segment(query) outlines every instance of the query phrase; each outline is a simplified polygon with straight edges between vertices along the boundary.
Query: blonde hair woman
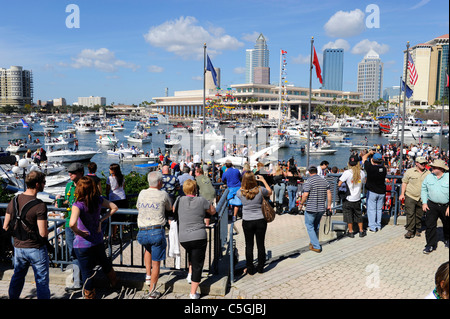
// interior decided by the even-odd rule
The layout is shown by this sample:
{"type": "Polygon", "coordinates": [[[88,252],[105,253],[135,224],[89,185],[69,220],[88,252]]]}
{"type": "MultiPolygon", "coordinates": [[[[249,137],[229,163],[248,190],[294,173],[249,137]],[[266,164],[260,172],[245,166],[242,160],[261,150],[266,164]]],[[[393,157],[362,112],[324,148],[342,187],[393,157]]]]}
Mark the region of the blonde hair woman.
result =
{"type": "Polygon", "coordinates": [[[348,169],[344,171],[344,172],[339,179],[338,185],[339,187],[345,182],[351,194],[347,196],[343,203],[343,210],[344,220],[348,225],[348,236],[352,238],[354,237],[353,228],[353,223],[357,222],[359,229],[359,236],[362,237],[366,236],[366,232],[363,228],[363,224],[361,206],[361,197],[362,187],[365,182],[365,174],[360,165],[358,156],[353,155],[349,158],[348,169]]]}
{"type": "Polygon", "coordinates": [[[285,194],[286,189],[285,178],[286,178],[285,173],[279,164],[274,167],[274,173],[272,174],[273,178],[273,185],[275,196],[276,213],[281,215],[282,211],[282,206],[285,194]]]}

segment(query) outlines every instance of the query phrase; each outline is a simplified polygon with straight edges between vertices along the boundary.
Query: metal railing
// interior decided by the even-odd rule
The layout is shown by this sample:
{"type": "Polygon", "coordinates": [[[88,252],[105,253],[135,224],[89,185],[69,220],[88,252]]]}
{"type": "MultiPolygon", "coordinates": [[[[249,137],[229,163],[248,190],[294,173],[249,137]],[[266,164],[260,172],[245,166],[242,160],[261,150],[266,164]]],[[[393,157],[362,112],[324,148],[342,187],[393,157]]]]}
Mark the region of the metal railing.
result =
{"type": "MultiPolygon", "coordinates": [[[[103,228],[105,236],[105,247],[107,254],[113,262],[113,266],[128,267],[145,268],[144,257],[145,249],[135,241],[138,230],[136,219],[138,213],[138,209],[119,209],[115,215],[123,214],[129,216],[129,221],[115,221],[110,218],[104,222],[103,228]],[[117,226],[117,232],[118,236],[117,240],[112,237],[112,229],[117,226]]],[[[218,271],[219,261],[223,258],[224,247],[227,243],[228,214],[226,197],[228,193],[228,189],[220,190],[220,198],[216,206],[217,215],[213,216],[210,226],[206,227],[208,242],[207,257],[204,270],[215,275],[218,271]]],[[[72,263],[65,240],[65,228],[66,218],[48,217],[48,224],[49,236],[48,240],[52,247],[54,252],[50,254],[50,261],[52,265],[58,266],[63,270],[64,266],[72,263]]],[[[65,212],[68,208],[57,208],[51,205],[47,206],[49,213],[56,212],[65,212]]],[[[173,269],[176,267],[175,262],[171,266],[167,260],[161,266],[162,269],[173,269]]],[[[0,209],[6,209],[9,203],[0,203],[0,209]]],[[[0,227],[3,228],[4,216],[0,216],[0,227]]],[[[185,262],[184,269],[188,269],[188,260],[185,255],[185,262]]],[[[166,230],[166,239],[169,233],[166,230]]]]}
{"type": "MultiPolygon", "coordinates": [[[[234,250],[235,244],[233,234],[233,221],[229,221],[228,189],[217,188],[219,197],[216,207],[217,213],[207,229],[208,239],[208,252],[204,270],[216,275],[219,271],[228,273],[233,279],[234,275],[234,250]],[[224,267],[220,268],[221,262],[224,267]]],[[[145,249],[135,241],[138,229],[137,222],[133,221],[133,217],[138,215],[138,211],[134,209],[119,209],[115,214],[124,214],[130,217],[130,221],[113,221],[109,218],[105,226],[106,234],[105,247],[107,254],[113,261],[113,266],[145,268],[144,257],[145,249]],[[112,229],[117,226],[119,235],[117,242],[111,237],[112,229]]],[[[51,262],[54,266],[58,266],[62,269],[67,265],[72,263],[65,242],[65,218],[48,218],[49,230],[49,242],[54,247],[54,252],[51,257],[51,262]]],[[[383,210],[387,213],[393,218],[396,226],[401,204],[398,200],[401,188],[401,176],[388,175],[387,192],[385,197],[390,198],[391,205],[383,210]]],[[[332,186],[332,207],[333,213],[342,208],[342,202],[338,198],[338,180],[341,174],[329,174],[333,177],[332,186]]],[[[64,212],[67,208],[57,208],[49,205],[47,210],[55,212],[64,212]]],[[[164,269],[175,269],[175,260],[173,266],[167,261],[160,266],[164,269]]],[[[0,209],[6,209],[8,203],[0,203],[0,209]]],[[[4,216],[0,216],[0,226],[3,227],[4,216]]],[[[363,190],[362,205],[365,205],[365,195],[363,190]]],[[[185,265],[183,269],[188,269],[187,258],[185,258],[185,265]]]]}

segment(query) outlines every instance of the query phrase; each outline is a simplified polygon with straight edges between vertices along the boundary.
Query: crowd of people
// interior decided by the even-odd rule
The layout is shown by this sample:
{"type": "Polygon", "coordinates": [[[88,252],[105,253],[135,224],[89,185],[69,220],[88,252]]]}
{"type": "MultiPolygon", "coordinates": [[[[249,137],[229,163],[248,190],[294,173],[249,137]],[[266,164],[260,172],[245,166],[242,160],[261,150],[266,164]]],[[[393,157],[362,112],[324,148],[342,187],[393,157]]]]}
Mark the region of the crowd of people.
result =
{"type": "MultiPolygon", "coordinates": [[[[323,250],[318,239],[321,219],[324,214],[330,214],[333,206],[332,179],[337,178],[337,186],[341,195],[343,217],[348,227],[347,236],[353,238],[357,232],[361,238],[367,235],[363,222],[365,213],[368,221],[367,231],[378,232],[382,229],[382,216],[387,193],[386,179],[389,174],[402,175],[399,199],[404,202],[407,221],[405,238],[409,239],[420,235],[425,227],[426,245],[422,253],[428,254],[438,248],[437,219],[442,219],[445,243],[448,248],[449,226],[448,154],[428,145],[410,145],[401,155],[398,148],[392,145],[379,145],[369,150],[351,154],[346,167],[340,169],[325,160],[301,172],[294,158],[265,166],[261,162],[252,168],[246,163],[241,169],[237,168],[228,160],[222,165],[212,165],[196,159],[176,163],[167,159],[147,176],[148,188],[141,190],[136,202],[138,235],[137,240],[145,249],[144,259],[146,271],[145,283],[149,286],[149,298],[160,298],[160,293],[156,290],[160,271],[160,263],[167,257],[169,248],[166,237],[166,227],[170,229],[176,240],[171,239],[170,245],[179,244],[187,251],[189,270],[187,280],[191,283],[190,298],[197,299],[206,250],[207,227],[212,216],[216,214],[215,206],[219,188],[227,188],[230,217],[235,220],[241,217],[245,241],[246,274],[263,273],[266,261],[265,238],[268,224],[262,212],[263,198],[272,198],[276,214],[303,214],[310,241],[310,250],[319,253],[323,250]],[[253,255],[255,241],[257,249],[257,261],[255,266],[253,255]],[[399,165],[404,170],[398,171],[399,165]]],[[[125,180],[118,164],[111,164],[104,197],[100,180],[96,175],[96,164],[91,162],[87,165],[88,173],[84,174],[85,167],[80,163],[73,163],[67,169],[70,179],[63,197],[57,199],[56,207],[67,207],[65,230],[65,237],[73,268],[73,282],[66,291],[83,290],[85,299],[95,298],[95,283],[92,279],[95,267],[99,264],[114,288],[119,282],[110,260],[105,255],[103,222],[110,217],[114,221],[121,221],[125,214],[115,214],[119,208],[128,208],[124,185],[125,180]]],[[[24,267],[32,264],[35,271],[38,298],[48,298],[48,255],[45,262],[39,256],[46,255],[46,236],[47,208],[39,201],[30,211],[30,220],[34,220],[39,235],[31,238],[15,238],[15,269],[10,288],[10,298],[18,298],[24,282],[24,267]]],[[[17,205],[21,208],[45,188],[45,174],[34,171],[29,173],[26,180],[27,190],[19,198],[17,205]]],[[[8,207],[5,221],[6,229],[15,213],[13,200],[8,207]]],[[[118,231],[113,228],[111,236],[115,237],[118,231]]]]}

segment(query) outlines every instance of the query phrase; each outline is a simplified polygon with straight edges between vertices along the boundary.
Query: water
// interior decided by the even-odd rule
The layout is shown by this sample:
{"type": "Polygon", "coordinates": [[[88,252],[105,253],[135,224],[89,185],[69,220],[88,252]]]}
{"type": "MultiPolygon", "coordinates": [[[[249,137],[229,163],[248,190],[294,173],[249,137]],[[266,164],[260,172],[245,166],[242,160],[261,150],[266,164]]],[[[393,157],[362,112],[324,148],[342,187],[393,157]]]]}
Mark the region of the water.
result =
{"type": "MultiPolygon", "coordinates": [[[[109,147],[96,144],[97,135],[93,132],[77,132],[77,136],[79,141],[79,148],[98,149],[104,151],[100,154],[96,154],[91,160],[97,163],[98,168],[97,175],[102,176],[102,171],[107,177],[109,173],[109,165],[113,163],[119,163],[118,157],[106,155],[109,147]]],[[[161,125],[149,128],[149,130],[152,134],[152,143],[144,144],[133,144],[128,142],[125,137],[135,127],[135,122],[128,121],[124,121],[124,131],[115,133],[119,140],[119,143],[134,145],[144,150],[145,153],[153,149],[156,155],[157,149],[165,150],[164,145],[165,134],[156,134],[157,129],[165,129],[168,133],[173,129],[173,125],[161,125]]],[[[347,164],[348,159],[350,155],[350,148],[345,146],[336,146],[331,142],[331,148],[338,151],[332,155],[310,155],[310,165],[319,165],[321,161],[325,160],[330,163],[330,167],[335,166],[339,168],[344,168],[347,164]]],[[[293,156],[299,166],[305,167],[307,164],[307,156],[301,153],[300,148],[305,145],[306,141],[300,141],[296,144],[290,144],[290,148],[283,148],[278,151],[278,160],[287,160],[293,156]]],[[[361,144],[366,135],[368,140],[368,145],[381,144],[385,144],[389,142],[385,137],[379,134],[353,134],[351,137],[354,144],[361,144]]],[[[193,138],[192,133],[183,135],[182,144],[183,148],[189,149],[190,154],[201,153],[202,140],[193,138]]],[[[28,134],[28,129],[16,128],[9,134],[0,133],[0,144],[5,150],[8,145],[8,139],[23,138],[28,134]]],[[[144,174],[149,170],[146,168],[140,168],[130,163],[121,163],[121,169],[124,174],[134,171],[144,174]]],[[[230,134],[231,130],[222,126],[221,130],[227,138],[224,142],[237,143],[243,143],[243,140],[238,138],[230,139],[230,134]]],[[[57,122],[58,128],[54,131],[61,131],[72,125],[65,122],[57,122]]],[[[424,142],[434,145],[438,145],[438,138],[432,139],[424,139],[424,142]]],[[[215,158],[222,158],[222,144],[214,143],[221,154],[215,158]]],[[[36,123],[32,124],[35,131],[43,131],[42,127],[36,123]]],[[[207,143],[206,149],[208,150],[213,143],[207,143]]],[[[205,157],[207,161],[211,160],[211,156],[207,155],[205,157]]],[[[42,141],[44,136],[36,136],[42,141]]],[[[68,166],[70,162],[63,165],[68,166]]],[[[37,137],[33,135],[33,140],[37,137]]],[[[445,146],[447,142],[445,139],[445,146]]]]}

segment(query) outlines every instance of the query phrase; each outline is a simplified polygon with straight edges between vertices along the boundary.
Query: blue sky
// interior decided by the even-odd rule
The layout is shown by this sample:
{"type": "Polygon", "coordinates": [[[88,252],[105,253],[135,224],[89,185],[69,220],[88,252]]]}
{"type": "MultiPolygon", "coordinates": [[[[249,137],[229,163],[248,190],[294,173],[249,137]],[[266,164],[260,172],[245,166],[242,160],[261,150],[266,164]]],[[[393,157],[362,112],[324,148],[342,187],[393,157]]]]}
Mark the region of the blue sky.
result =
{"type": "MultiPolygon", "coordinates": [[[[222,88],[245,82],[245,49],[252,49],[259,33],[263,33],[267,40],[270,53],[271,82],[277,82],[279,75],[279,54],[281,49],[287,51],[287,81],[296,86],[309,87],[309,57],[311,36],[315,39],[314,45],[319,56],[325,47],[344,47],[344,90],[356,91],[357,65],[371,47],[378,52],[384,64],[384,87],[398,85],[402,70],[403,52],[407,41],[414,45],[449,33],[449,3],[445,0],[356,1],[325,0],[321,1],[287,0],[208,0],[124,1],[120,0],[16,1],[0,0],[0,67],[8,68],[12,65],[19,65],[32,70],[34,78],[34,101],[64,97],[69,104],[76,102],[78,96],[105,96],[108,103],[138,104],[143,101],[151,101],[153,97],[164,96],[166,86],[171,96],[176,91],[202,89],[203,43],[207,42],[207,51],[215,67],[221,68],[222,88]],[[74,11],[65,12],[70,3],[79,7],[79,28],[68,28],[65,21],[74,11]],[[375,5],[379,10],[379,27],[368,28],[376,13],[369,5],[375,5]]],[[[318,80],[313,78],[313,88],[320,88],[318,80]]]]}

